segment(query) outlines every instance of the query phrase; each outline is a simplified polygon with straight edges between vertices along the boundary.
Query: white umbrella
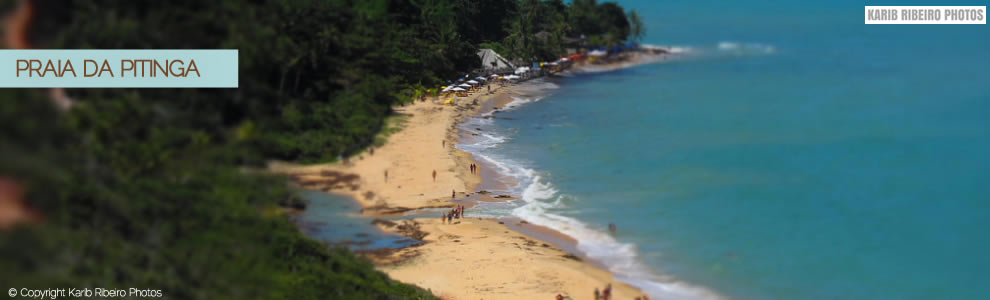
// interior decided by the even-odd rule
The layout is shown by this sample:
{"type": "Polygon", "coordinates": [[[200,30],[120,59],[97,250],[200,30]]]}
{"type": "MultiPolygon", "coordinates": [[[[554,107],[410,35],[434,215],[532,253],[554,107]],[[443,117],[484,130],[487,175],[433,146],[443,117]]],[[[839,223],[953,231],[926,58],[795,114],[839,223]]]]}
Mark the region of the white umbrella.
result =
{"type": "Polygon", "coordinates": [[[494,78],[500,76],[497,74],[492,74],[490,77],[494,78]]]}
{"type": "Polygon", "coordinates": [[[465,89],[461,88],[457,87],[459,88],[453,88],[452,91],[465,91],[465,89]]]}
{"type": "Polygon", "coordinates": [[[513,75],[509,75],[504,77],[506,79],[519,79],[520,77],[521,76],[513,75]]]}
{"type": "Polygon", "coordinates": [[[449,86],[445,88],[442,91],[442,92],[446,92],[454,88],[453,86],[449,86]]]}
{"type": "Polygon", "coordinates": [[[589,56],[597,57],[606,56],[607,54],[607,52],[602,50],[595,50],[588,53],[589,56]]]}
{"type": "Polygon", "coordinates": [[[480,77],[480,76],[475,79],[477,80],[484,81],[486,80],[485,77],[480,77]]]}
{"type": "Polygon", "coordinates": [[[480,82],[473,80],[467,81],[468,85],[469,84],[475,85],[473,84],[477,84],[480,82]]]}
{"type": "Polygon", "coordinates": [[[471,87],[471,85],[466,83],[464,83],[457,86],[461,87],[471,87]]]}

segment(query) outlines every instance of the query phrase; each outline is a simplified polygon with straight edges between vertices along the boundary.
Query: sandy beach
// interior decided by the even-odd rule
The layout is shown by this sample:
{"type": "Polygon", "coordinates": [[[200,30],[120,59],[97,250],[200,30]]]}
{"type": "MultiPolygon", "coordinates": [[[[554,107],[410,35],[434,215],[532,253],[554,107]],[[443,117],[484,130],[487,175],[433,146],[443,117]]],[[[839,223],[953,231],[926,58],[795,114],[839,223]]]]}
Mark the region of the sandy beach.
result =
{"type": "Polygon", "coordinates": [[[370,150],[351,158],[348,162],[302,166],[282,163],[271,163],[270,170],[290,175],[303,187],[352,196],[365,208],[364,213],[370,215],[380,215],[420,208],[454,206],[450,203],[452,191],[459,198],[471,193],[481,181],[480,175],[471,174],[469,166],[474,162],[470,154],[455,148],[458,132],[456,125],[462,118],[475,114],[487,105],[503,105],[511,101],[511,86],[501,87],[494,85],[492,93],[478,92],[468,97],[458,97],[457,105],[441,105],[432,100],[420,101],[394,109],[403,120],[400,131],[390,136],[384,146],[374,149],[374,155],[370,150]]]}
{"type": "MultiPolygon", "coordinates": [[[[428,288],[443,299],[552,299],[558,294],[569,295],[578,299],[591,298],[594,290],[612,283],[614,299],[631,299],[644,294],[639,289],[615,280],[611,273],[564,250],[573,248],[573,239],[546,228],[532,228],[554,238],[541,240],[523,234],[499,220],[472,218],[455,220],[454,224],[441,224],[439,218],[418,218],[397,224],[386,221],[377,223],[383,230],[414,237],[426,243],[398,250],[376,251],[364,254],[375,262],[379,269],[397,280],[428,288]]],[[[482,179],[481,174],[471,174],[469,165],[475,162],[471,154],[454,147],[460,133],[457,125],[463,118],[503,107],[513,100],[515,85],[500,86],[493,83],[491,94],[484,89],[467,97],[458,97],[456,105],[443,105],[434,100],[420,101],[394,109],[403,120],[401,130],[389,136],[384,146],[363,152],[342,163],[303,166],[283,163],[270,163],[269,170],[289,175],[302,187],[351,196],[361,204],[365,215],[378,216],[394,214],[420,208],[454,207],[453,199],[460,199],[475,192],[482,179]]],[[[590,70],[619,68],[631,65],[627,60],[611,64],[583,66],[590,70]]],[[[515,226],[534,226],[516,222],[515,226]]],[[[494,172],[482,172],[489,177],[494,172]]]]}
{"type": "MultiPolygon", "coordinates": [[[[414,257],[394,263],[379,261],[380,269],[395,279],[430,289],[437,295],[445,299],[552,299],[559,294],[578,299],[591,299],[595,288],[602,288],[612,282],[614,299],[632,299],[643,294],[638,289],[615,281],[611,273],[585,262],[550,243],[539,240],[509,229],[498,221],[488,219],[468,218],[454,220],[453,224],[444,224],[438,219],[420,219],[399,223],[406,228],[415,227],[429,234],[423,239],[426,243],[420,246],[406,248],[387,255],[386,260],[404,257],[414,257]]],[[[385,231],[396,231],[400,225],[390,226],[381,225],[385,231]]]]}

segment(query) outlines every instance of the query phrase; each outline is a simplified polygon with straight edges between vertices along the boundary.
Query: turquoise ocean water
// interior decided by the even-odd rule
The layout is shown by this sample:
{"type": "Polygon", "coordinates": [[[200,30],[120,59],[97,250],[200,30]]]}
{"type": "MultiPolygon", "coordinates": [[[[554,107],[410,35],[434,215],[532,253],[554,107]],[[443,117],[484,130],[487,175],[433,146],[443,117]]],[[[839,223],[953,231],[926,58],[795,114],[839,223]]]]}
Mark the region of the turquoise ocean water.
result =
{"type": "Polygon", "coordinates": [[[469,121],[461,128],[479,135],[460,147],[476,154],[483,164],[514,177],[519,184],[508,189],[522,200],[481,206],[490,215],[514,215],[577,237],[579,251],[657,297],[706,298],[714,294],[737,299],[982,299],[990,297],[990,81],[990,28],[985,25],[863,25],[863,5],[988,5],[979,1],[936,2],[906,1],[648,1],[620,1],[623,6],[638,9],[648,22],[647,44],[677,46],[685,52],[678,59],[610,72],[586,74],[531,84],[531,96],[521,97],[514,109],[469,121]],[[615,223],[619,231],[613,235],[606,230],[608,223],[615,223]]]}

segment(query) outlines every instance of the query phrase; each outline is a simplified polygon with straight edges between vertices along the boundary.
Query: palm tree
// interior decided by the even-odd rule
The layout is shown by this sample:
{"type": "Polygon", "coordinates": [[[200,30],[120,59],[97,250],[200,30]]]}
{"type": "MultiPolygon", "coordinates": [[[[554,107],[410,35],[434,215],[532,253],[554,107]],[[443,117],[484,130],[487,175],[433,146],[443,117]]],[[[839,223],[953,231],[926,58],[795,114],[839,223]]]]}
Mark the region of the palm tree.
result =
{"type": "Polygon", "coordinates": [[[630,33],[632,37],[633,41],[638,42],[645,36],[646,30],[642,20],[639,14],[635,10],[631,10],[628,15],[628,19],[630,24],[630,33]]]}

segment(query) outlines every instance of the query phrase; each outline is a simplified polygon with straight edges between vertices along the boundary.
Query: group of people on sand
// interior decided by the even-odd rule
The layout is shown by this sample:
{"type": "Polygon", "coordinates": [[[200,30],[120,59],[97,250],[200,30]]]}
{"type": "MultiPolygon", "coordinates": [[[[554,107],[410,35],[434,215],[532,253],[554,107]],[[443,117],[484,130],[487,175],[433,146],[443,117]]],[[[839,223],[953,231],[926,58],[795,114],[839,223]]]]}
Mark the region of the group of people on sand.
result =
{"type": "Polygon", "coordinates": [[[612,288],[610,283],[606,285],[606,286],[603,290],[599,291],[599,289],[595,288],[594,292],[595,300],[610,300],[611,298],[611,292],[612,288]]]}
{"type": "MultiPolygon", "coordinates": [[[[610,283],[602,290],[597,289],[599,288],[595,288],[594,293],[594,300],[612,300],[612,287],[610,283]]],[[[634,298],[636,300],[649,300],[650,298],[644,294],[643,296],[634,298]]],[[[560,299],[559,296],[558,294],[558,299],[560,299]]]]}
{"type": "Polygon", "coordinates": [[[443,223],[452,223],[453,219],[458,219],[464,217],[465,207],[461,205],[457,205],[447,213],[443,213],[441,219],[443,223]]]}

